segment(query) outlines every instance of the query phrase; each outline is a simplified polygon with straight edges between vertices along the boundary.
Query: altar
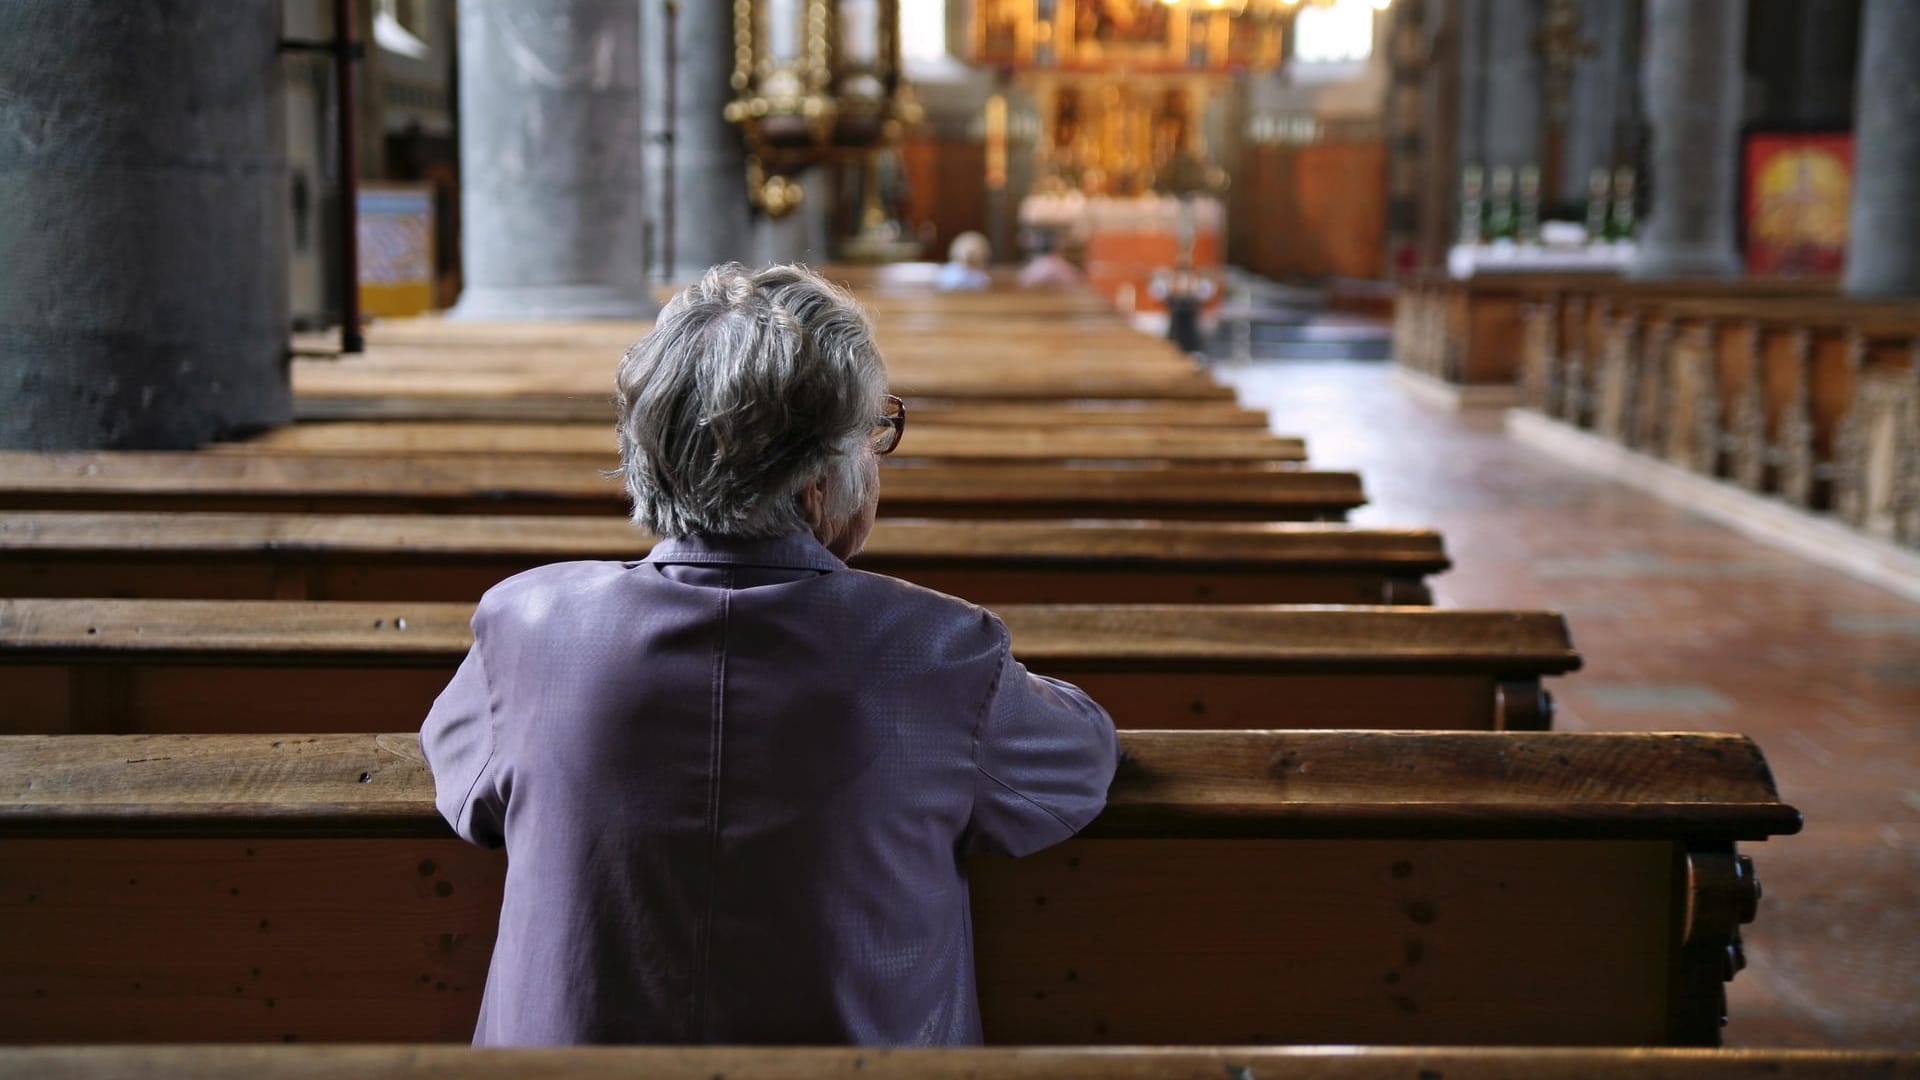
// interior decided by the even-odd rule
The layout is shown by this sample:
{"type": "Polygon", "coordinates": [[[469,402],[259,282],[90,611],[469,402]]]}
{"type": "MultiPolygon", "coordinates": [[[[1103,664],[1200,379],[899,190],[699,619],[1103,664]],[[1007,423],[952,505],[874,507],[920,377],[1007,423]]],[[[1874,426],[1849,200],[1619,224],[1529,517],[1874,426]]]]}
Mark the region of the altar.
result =
{"type": "MultiPolygon", "coordinates": [[[[1044,231],[1053,236],[1057,247],[1079,257],[1090,285],[1125,311],[1162,313],[1167,309],[1153,288],[1156,272],[1163,275],[1175,267],[1185,251],[1192,271],[1217,281],[1223,269],[1223,205],[1210,195],[1185,199],[1151,194],[1125,197],[1073,193],[1029,195],[1020,205],[1019,220],[1023,231],[1044,231]]],[[[1207,305],[1217,305],[1217,294],[1207,305]]]]}

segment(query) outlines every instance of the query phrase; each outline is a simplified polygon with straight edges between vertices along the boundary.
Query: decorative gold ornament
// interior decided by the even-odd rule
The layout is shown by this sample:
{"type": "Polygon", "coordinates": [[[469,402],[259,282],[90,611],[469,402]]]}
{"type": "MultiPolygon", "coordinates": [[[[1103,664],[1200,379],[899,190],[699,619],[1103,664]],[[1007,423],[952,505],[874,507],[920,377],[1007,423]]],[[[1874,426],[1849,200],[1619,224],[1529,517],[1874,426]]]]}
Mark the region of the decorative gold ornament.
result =
{"type": "Polygon", "coordinates": [[[749,195],[754,205],[772,217],[782,217],[799,207],[802,189],[794,177],[814,164],[866,156],[897,140],[902,126],[920,115],[901,77],[897,0],[734,0],[734,98],[724,109],[725,120],[740,127],[749,152],[749,195]]]}

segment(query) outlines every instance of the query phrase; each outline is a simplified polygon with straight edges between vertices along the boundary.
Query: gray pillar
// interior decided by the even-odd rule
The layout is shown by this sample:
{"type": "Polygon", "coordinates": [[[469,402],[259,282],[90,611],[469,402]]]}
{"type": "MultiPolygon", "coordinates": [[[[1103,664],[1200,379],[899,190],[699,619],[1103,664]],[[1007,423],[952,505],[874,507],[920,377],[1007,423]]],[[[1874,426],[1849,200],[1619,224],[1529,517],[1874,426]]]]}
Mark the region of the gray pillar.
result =
{"type": "Polygon", "coordinates": [[[1866,0],[1862,20],[1862,48],[1856,105],[1855,174],[1844,290],[1851,296],[1920,296],[1920,5],[1910,0],[1866,0]]]}
{"type": "Polygon", "coordinates": [[[673,115],[668,117],[667,0],[637,0],[642,10],[644,98],[647,133],[645,185],[654,236],[655,273],[668,280],[688,280],[718,262],[754,262],[751,208],[747,202],[744,147],[737,129],[723,119],[723,109],[732,96],[733,35],[732,4],[707,0],[680,0],[674,23],[673,115]],[[667,185],[665,139],[673,139],[673,184],[667,185]],[[670,234],[673,250],[665,249],[670,234]]]}
{"type": "Polygon", "coordinates": [[[292,413],[287,371],[288,299],[287,197],[279,3],[209,4],[193,0],[16,0],[0,5],[0,341],[0,447],[33,449],[186,448],[215,437],[286,422],[292,413]]]}
{"type": "Polygon", "coordinates": [[[479,319],[645,317],[655,310],[647,291],[642,189],[639,10],[636,0],[459,0],[459,31],[464,291],[453,315],[479,319]]]}
{"type": "Polygon", "coordinates": [[[1649,185],[1650,207],[1631,271],[1636,277],[1739,276],[1742,267],[1735,242],[1746,0],[1648,0],[1644,67],[1646,111],[1652,130],[1649,185]]]}
{"type": "Polygon", "coordinates": [[[1502,166],[1514,168],[1542,164],[1543,113],[1544,99],[1543,69],[1536,41],[1541,28],[1544,0],[1486,0],[1484,113],[1482,134],[1487,168],[1502,166]]]}

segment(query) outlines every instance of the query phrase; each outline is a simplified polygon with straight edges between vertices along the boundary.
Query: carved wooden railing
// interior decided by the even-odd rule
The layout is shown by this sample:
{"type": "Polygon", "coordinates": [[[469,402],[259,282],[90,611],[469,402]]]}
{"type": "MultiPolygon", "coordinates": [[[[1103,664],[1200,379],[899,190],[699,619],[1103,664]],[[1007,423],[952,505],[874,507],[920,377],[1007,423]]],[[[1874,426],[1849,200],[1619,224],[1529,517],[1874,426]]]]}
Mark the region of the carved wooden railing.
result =
{"type": "Polygon", "coordinates": [[[1920,350],[1920,303],[1845,301],[1819,283],[1587,283],[1542,280],[1526,310],[1526,406],[1644,453],[1815,512],[1829,511],[1866,532],[1919,546],[1920,407],[1913,404],[1920,350]]]}

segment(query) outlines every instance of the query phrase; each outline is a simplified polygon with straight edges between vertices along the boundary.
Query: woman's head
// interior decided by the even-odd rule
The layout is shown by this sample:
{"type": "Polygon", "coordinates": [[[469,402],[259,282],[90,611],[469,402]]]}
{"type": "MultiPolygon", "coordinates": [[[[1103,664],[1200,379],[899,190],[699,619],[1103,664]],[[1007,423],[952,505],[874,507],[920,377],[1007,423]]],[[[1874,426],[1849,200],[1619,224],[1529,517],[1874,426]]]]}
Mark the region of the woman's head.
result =
{"type": "Polygon", "coordinates": [[[695,533],[740,538],[771,537],[805,529],[844,557],[857,550],[870,527],[879,483],[870,440],[885,392],[885,372],[866,316],[849,295],[801,266],[777,266],[755,272],[730,264],[715,268],[664,306],[654,329],[626,352],[617,375],[618,430],[624,483],[634,503],[633,521],[660,536],[695,533]]]}

